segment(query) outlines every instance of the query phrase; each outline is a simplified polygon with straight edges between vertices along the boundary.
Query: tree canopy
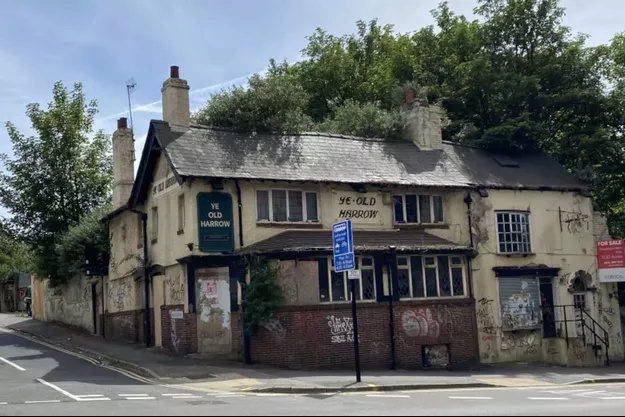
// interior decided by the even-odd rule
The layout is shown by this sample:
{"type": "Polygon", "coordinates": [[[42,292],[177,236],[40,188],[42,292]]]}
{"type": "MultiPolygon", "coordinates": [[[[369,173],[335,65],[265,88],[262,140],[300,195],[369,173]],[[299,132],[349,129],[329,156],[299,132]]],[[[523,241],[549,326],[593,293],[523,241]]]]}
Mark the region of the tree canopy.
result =
{"type": "Polygon", "coordinates": [[[112,164],[109,138],[102,132],[92,133],[94,118],[97,112],[97,102],[87,100],[80,83],[76,83],[71,91],[60,81],[53,86],[53,97],[46,110],[37,103],[28,104],[26,114],[30,119],[35,136],[25,136],[9,121],[6,126],[13,148],[13,158],[6,154],[0,155],[5,170],[0,176],[0,202],[9,212],[11,216],[7,224],[16,238],[30,245],[33,249],[35,257],[35,273],[41,277],[51,277],[53,281],[66,279],[59,272],[55,249],[58,238],[72,226],[77,225],[83,217],[109,200],[112,177],[112,164]]]}
{"type": "Polygon", "coordinates": [[[577,35],[562,23],[564,11],[558,0],[477,0],[474,11],[479,19],[471,20],[452,11],[445,1],[432,12],[436,24],[410,33],[396,33],[390,25],[381,25],[375,20],[357,23],[356,33],[339,36],[332,35],[320,28],[310,36],[301,61],[293,64],[271,62],[265,74],[252,77],[248,86],[229,89],[214,96],[195,116],[196,122],[239,130],[277,133],[310,130],[395,138],[403,127],[400,112],[404,89],[409,86],[426,95],[429,101],[439,103],[444,111],[443,137],[447,140],[508,152],[530,149],[543,149],[593,188],[597,208],[608,215],[613,234],[625,235],[624,163],[625,159],[625,34],[616,34],[610,44],[589,47],[585,35],[577,35]]]}

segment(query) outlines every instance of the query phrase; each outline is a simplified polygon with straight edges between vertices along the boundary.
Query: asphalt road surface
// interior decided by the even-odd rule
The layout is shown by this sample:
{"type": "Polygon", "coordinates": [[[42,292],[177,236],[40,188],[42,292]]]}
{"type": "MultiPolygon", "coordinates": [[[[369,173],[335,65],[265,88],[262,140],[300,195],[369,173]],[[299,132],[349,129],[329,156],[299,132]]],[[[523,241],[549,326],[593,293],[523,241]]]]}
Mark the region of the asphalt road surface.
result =
{"type": "Polygon", "coordinates": [[[625,404],[625,384],[600,384],[553,387],[502,389],[503,388],[390,392],[386,393],[355,393],[312,395],[300,395],[220,393],[209,393],[177,389],[170,386],[154,385],[136,376],[77,357],[69,352],[60,351],[14,334],[0,331],[0,415],[276,415],[550,415],[623,415],[625,404]]]}

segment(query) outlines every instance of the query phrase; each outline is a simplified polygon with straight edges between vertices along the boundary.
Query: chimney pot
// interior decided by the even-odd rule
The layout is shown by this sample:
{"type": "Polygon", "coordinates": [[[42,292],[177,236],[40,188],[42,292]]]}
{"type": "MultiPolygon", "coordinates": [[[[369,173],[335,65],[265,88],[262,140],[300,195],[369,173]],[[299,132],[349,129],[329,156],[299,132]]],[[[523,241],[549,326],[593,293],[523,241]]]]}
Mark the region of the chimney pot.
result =
{"type": "Polygon", "coordinates": [[[127,118],[119,118],[117,122],[117,129],[123,129],[127,128],[127,118]]]}
{"type": "Polygon", "coordinates": [[[411,88],[407,88],[405,92],[405,103],[408,104],[412,103],[414,101],[415,97],[415,93],[413,89],[411,88]]]}
{"type": "Polygon", "coordinates": [[[170,69],[170,78],[179,78],[179,67],[177,66],[171,66],[170,69]]]}

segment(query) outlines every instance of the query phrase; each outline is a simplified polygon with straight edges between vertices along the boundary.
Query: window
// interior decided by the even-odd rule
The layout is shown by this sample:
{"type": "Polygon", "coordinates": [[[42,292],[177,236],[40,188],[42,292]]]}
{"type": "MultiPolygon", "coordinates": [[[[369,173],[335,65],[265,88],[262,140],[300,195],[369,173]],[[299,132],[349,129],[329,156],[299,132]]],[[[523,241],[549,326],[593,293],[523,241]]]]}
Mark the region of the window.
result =
{"type": "Polygon", "coordinates": [[[424,224],[443,223],[443,198],[440,196],[408,194],[393,196],[394,219],[395,223],[420,223],[424,224]]]}
{"type": "Polygon", "coordinates": [[[179,196],[178,197],[178,234],[179,234],[183,233],[185,225],[185,207],[184,194],[179,196]]]}
{"type": "Polygon", "coordinates": [[[256,194],[257,206],[257,220],[262,221],[285,222],[318,222],[318,217],[317,196],[317,192],[305,192],[298,190],[257,190],[256,194]]]}
{"type": "Polygon", "coordinates": [[[152,223],[151,234],[152,243],[156,243],[157,242],[158,232],[158,208],[156,207],[152,207],[151,214],[152,223]]]}
{"type": "Polygon", "coordinates": [[[501,253],[513,254],[514,253],[531,253],[530,234],[530,222],[529,213],[525,212],[497,212],[497,224],[499,251],[501,253]]]}
{"type": "MultiPolygon", "coordinates": [[[[335,272],[333,259],[332,256],[327,264],[328,272],[327,276],[329,281],[328,285],[321,285],[320,288],[324,288],[320,293],[320,298],[322,302],[332,302],[351,301],[351,285],[347,276],[347,272],[335,272]]],[[[356,257],[355,262],[357,267],[361,272],[361,279],[356,281],[356,293],[358,301],[370,301],[376,299],[375,277],[374,262],[373,257],[356,257]]],[[[327,274],[323,274],[324,279],[327,274]]]]}
{"type": "Polygon", "coordinates": [[[137,247],[142,249],[143,245],[143,222],[141,218],[142,217],[138,217],[137,222],[137,247]]]}
{"type": "Polygon", "coordinates": [[[464,262],[462,256],[444,256],[397,256],[398,286],[399,298],[447,297],[465,295],[464,272],[464,262]]]}

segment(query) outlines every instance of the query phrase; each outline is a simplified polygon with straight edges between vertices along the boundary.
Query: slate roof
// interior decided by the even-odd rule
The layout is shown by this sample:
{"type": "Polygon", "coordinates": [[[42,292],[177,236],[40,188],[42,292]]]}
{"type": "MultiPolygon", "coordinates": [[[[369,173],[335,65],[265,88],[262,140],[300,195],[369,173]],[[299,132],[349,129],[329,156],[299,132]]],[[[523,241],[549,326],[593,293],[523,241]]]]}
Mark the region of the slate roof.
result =
{"type": "Polygon", "coordinates": [[[444,142],[442,150],[419,150],[411,141],[393,141],[314,133],[287,136],[243,134],[197,126],[189,128],[170,126],[166,122],[152,120],[151,128],[169,159],[176,174],[182,177],[203,177],[368,184],[434,187],[472,187],[481,186],[497,188],[530,189],[582,190],[586,187],[549,156],[540,152],[526,152],[507,157],[480,149],[444,142]]]}
{"type": "MultiPolygon", "coordinates": [[[[458,245],[419,229],[403,229],[401,230],[368,231],[354,230],[353,232],[356,251],[379,251],[388,250],[394,245],[397,251],[416,251],[425,252],[430,250],[437,251],[470,252],[470,247],[458,245]]],[[[325,230],[321,231],[315,230],[289,230],[243,248],[239,252],[245,254],[251,253],[262,254],[311,251],[332,252],[332,232],[325,230]]]]}

